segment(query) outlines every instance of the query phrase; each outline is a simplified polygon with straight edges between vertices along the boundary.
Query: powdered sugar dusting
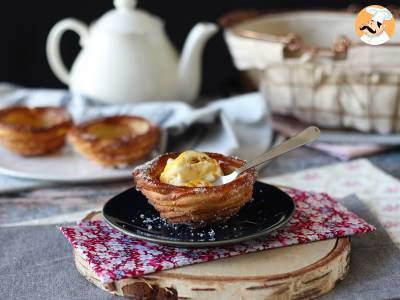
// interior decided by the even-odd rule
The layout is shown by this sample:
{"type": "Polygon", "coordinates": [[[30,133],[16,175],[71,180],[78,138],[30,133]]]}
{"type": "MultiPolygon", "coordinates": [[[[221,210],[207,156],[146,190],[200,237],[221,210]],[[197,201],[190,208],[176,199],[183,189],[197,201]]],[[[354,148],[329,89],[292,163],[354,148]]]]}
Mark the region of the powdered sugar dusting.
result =
{"type": "Polygon", "coordinates": [[[156,161],[158,160],[160,156],[158,156],[154,158],[153,159],[146,162],[134,168],[134,172],[139,174],[148,173],[154,170],[156,161]]]}
{"type": "Polygon", "coordinates": [[[144,180],[148,181],[153,179],[150,175],[151,173],[155,171],[156,164],[161,155],[160,155],[148,161],[143,164],[138,166],[134,168],[133,173],[134,171],[135,176],[137,176],[144,180]]]}

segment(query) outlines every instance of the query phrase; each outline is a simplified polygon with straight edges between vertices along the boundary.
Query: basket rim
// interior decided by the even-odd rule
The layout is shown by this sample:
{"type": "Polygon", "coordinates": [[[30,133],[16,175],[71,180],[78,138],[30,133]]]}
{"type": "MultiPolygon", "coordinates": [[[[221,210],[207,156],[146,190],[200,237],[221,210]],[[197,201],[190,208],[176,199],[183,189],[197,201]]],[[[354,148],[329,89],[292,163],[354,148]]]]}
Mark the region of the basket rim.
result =
{"type": "MultiPolygon", "coordinates": [[[[295,9],[291,10],[286,9],[265,11],[253,10],[235,10],[222,15],[218,20],[218,24],[228,32],[238,37],[283,44],[286,51],[293,53],[300,51],[303,53],[309,53],[315,55],[330,56],[335,57],[338,53],[343,54],[347,53],[348,48],[353,47],[372,47],[364,43],[346,38],[346,44],[338,51],[333,43],[332,48],[320,47],[316,46],[308,47],[304,46],[296,33],[290,32],[286,35],[270,34],[248,29],[240,28],[243,24],[262,18],[296,14],[303,13],[317,14],[322,13],[349,15],[355,15],[356,9],[350,7],[346,10],[336,9],[317,8],[305,9],[295,9]]],[[[381,46],[388,47],[395,47],[400,46],[400,42],[389,42],[381,46]]],[[[394,8],[390,9],[395,11],[395,15],[399,16],[399,11],[394,8]]]]}

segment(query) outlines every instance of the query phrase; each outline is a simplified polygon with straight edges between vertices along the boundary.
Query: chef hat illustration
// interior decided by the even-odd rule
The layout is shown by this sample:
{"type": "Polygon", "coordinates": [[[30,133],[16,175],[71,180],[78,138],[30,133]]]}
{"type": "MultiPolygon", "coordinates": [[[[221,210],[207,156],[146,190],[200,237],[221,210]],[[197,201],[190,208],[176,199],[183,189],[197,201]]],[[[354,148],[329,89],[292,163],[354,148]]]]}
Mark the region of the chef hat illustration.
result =
{"type": "Polygon", "coordinates": [[[384,8],[378,8],[369,6],[366,9],[367,12],[372,15],[372,18],[371,18],[373,21],[378,22],[382,24],[385,20],[389,20],[392,18],[392,14],[391,13],[388,9],[384,8]]]}

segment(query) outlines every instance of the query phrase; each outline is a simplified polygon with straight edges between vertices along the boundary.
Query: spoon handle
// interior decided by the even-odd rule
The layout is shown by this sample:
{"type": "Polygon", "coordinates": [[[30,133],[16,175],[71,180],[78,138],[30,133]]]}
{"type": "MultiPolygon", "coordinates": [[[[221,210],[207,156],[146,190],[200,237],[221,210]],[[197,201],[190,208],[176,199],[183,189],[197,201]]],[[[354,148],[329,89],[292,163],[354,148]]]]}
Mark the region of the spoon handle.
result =
{"type": "Polygon", "coordinates": [[[320,134],[320,129],[314,126],[310,126],[293,137],[278,145],[274,147],[265,153],[253,160],[247,163],[240,168],[236,169],[235,173],[239,174],[246,170],[264,163],[274,158],[297,148],[313,141],[319,138],[320,134]]]}

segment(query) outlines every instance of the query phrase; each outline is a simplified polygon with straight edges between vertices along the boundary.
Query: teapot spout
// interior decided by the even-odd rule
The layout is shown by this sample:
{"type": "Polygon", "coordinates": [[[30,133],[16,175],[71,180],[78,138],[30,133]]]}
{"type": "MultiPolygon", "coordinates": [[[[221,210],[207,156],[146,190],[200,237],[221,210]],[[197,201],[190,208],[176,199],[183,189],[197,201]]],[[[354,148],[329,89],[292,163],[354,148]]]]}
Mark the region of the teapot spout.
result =
{"type": "Polygon", "coordinates": [[[201,80],[201,67],[202,55],[205,44],[212,35],[217,32],[218,28],[214,23],[198,23],[191,31],[185,42],[179,64],[178,73],[179,87],[181,99],[185,101],[192,101],[198,96],[201,80]]]}

